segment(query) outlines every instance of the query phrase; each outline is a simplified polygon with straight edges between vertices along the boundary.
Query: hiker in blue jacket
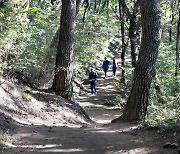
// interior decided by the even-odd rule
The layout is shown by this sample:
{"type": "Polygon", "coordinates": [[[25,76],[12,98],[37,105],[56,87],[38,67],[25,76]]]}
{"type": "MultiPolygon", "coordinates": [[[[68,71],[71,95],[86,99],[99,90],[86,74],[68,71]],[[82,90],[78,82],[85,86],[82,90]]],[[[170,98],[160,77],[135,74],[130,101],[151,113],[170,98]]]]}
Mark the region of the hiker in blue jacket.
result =
{"type": "Polygon", "coordinates": [[[90,86],[91,90],[91,94],[96,94],[96,90],[97,78],[98,76],[96,71],[92,68],[90,70],[89,76],[90,86]]]}
{"type": "Polygon", "coordinates": [[[104,70],[105,75],[105,79],[106,78],[109,67],[110,63],[105,56],[105,60],[103,62],[103,66],[102,66],[104,70]]]}

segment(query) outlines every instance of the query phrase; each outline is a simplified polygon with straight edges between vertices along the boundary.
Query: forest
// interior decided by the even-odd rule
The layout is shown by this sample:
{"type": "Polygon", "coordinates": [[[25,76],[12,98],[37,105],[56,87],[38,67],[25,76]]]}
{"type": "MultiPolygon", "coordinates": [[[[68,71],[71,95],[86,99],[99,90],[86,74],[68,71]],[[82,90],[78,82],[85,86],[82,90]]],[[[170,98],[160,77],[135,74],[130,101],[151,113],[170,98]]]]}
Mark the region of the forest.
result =
{"type": "Polygon", "coordinates": [[[180,43],[180,0],[108,0],[0,0],[0,120],[0,153],[4,154],[23,153],[28,154],[35,153],[67,153],[102,154],[151,153],[156,154],[165,153],[180,154],[180,59],[179,55],[180,43]],[[97,73],[97,94],[91,95],[89,72],[92,67],[97,73]],[[104,76],[104,72],[102,67],[105,56],[110,62],[107,79],[104,76]],[[113,77],[112,69],[112,60],[114,56],[117,61],[117,75],[113,77]]]}

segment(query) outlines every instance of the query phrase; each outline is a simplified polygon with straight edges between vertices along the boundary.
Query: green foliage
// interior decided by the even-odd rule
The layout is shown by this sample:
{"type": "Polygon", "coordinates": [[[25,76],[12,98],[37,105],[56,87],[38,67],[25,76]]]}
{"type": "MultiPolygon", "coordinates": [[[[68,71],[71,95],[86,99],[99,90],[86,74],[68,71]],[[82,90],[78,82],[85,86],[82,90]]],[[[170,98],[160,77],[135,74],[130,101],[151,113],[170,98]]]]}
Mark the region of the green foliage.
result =
{"type": "Polygon", "coordinates": [[[151,87],[150,100],[150,104],[148,110],[149,116],[148,114],[147,125],[149,127],[159,127],[162,131],[164,130],[171,129],[176,126],[179,126],[179,122],[178,119],[180,119],[180,97],[179,92],[175,92],[175,86],[176,79],[174,73],[175,75],[175,48],[173,44],[162,43],[160,48],[159,55],[157,61],[157,76],[158,80],[154,80],[151,87]],[[160,96],[157,95],[157,91],[155,89],[155,81],[160,87],[160,92],[161,90],[160,96]],[[160,97],[164,100],[163,103],[158,101],[158,97],[160,97]]]}
{"type": "Polygon", "coordinates": [[[161,130],[159,131],[166,131],[174,129],[176,127],[180,127],[180,124],[178,120],[179,120],[180,116],[180,105],[175,104],[173,101],[169,103],[168,102],[168,107],[167,104],[163,105],[150,105],[149,110],[149,114],[146,123],[146,127],[151,128],[157,127],[161,130]]]}
{"type": "MultiPolygon", "coordinates": [[[[59,26],[60,8],[60,3],[56,6],[52,6],[49,1],[43,1],[31,0],[29,6],[25,7],[23,1],[13,1],[13,3],[5,3],[4,7],[0,8],[0,75],[4,74],[8,72],[13,72],[17,70],[24,73],[26,75],[34,82],[47,78],[48,83],[54,68],[56,50],[49,48],[53,37],[59,26]]],[[[120,22],[117,18],[118,12],[118,5],[117,0],[110,1],[109,9],[105,8],[98,13],[91,9],[87,15],[84,26],[82,23],[82,18],[84,9],[80,9],[76,25],[76,31],[74,49],[75,58],[74,59],[75,64],[74,77],[80,84],[83,79],[87,78],[87,72],[90,67],[94,67],[98,70],[100,70],[105,56],[111,59],[115,53],[120,57],[121,45],[120,22]],[[112,8],[115,10],[117,14],[111,9],[112,8]]],[[[175,93],[175,88],[180,89],[175,83],[180,80],[174,76],[175,70],[175,47],[176,35],[172,35],[172,42],[169,42],[169,29],[171,28],[173,34],[176,34],[176,26],[178,19],[178,9],[177,0],[172,2],[165,0],[161,1],[162,11],[162,41],[157,62],[157,80],[152,82],[150,97],[150,104],[148,110],[148,116],[147,125],[151,127],[160,126],[173,126],[177,124],[179,117],[179,92],[175,93]],[[164,100],[163,104],[160,103],[155,88],[155,84],[160,85],[161,94],[160,95],[164,100]],[[170,2],[174,6],[173,10],[170,6],[170,2]]],[[[123,68],[125,71],[126,84],[130,86],[133,70],[130,65],[130,45],[127,48],[125,67],[123,68]]],[[[114,103],[119,103],[122,108],[123,106],[125,95],[123,99],[118,97],[114,99],[114,103]]],[[[128,0],[127,2],[129,9],[134,5],[132,1],[128,0]]],[[[130,27],[128,21],[126,21],[126,27],[130,27]]],[[[24,97],[28,98],[25,92],[24,97]]],[[[124,32],[127,33],[127,28],[124,32]]],[[[124,85],[119,85],[123,88],[124,85]]]]}
{"type": "MultiPolygon", "coordinates": [[[[169,29],[171,28],[173,34],[176,34],[177,13],[178,9],[176,4],[173,10],[170,6],[170,1],[167,2],[165,0],[161,1],[162,9],[162,40],[157,61],[157,79],[153,81],[150,94],[149,103],[147,123],[148,126],[153,127],[158,126],[162,128],[168,128],[173,127],[178,124],[179,112],[179,106],[177,105],[180,101],[178,97],[179,93],[175,93],[175,82],[179,80],[180,82],[180,79],[175,78],[175,47],[176,35],[172,35],[172,42],[169,42],[169,29]],[[158,95],[155,86],[157,83],[160,87],[160,91],[158,95]],[[159,97],[164,101],[162,105],[159,98],[159,97]],[[174,17],[172,22],[172,16],[174,17]]],[[[86,70],[90,67],[96,66],[98,69],[101,68],[102,61],[105,55],[111,57],[114,53],[118,53],[119,50],[121,50],[121,41],[120,26],[115,16],[116,16],[110,8],[108,16],[107,13],[107,9],[104,9],[101,13],[101,15],[94,13],[96,12],[91,11],[87,17],[84,29],[82,29],[83,26],[81,21],[82,15],[80,11],[79,19],[77,23],[77,27],[75,45],[76,76],[80,77],[85,77],[86,73],[84,70],[86,70]]],[[[126,55],[125,69],[124,67],[125,72],[126,84],[129,88],[131,85],[133,70],[130,64],[130,53],[129,51],[126,55]]],[[[123,102],[121,97],[118,97],[112,100],[123,108],[123,102]]],[[[117,1],[112,1],[109,5],[117,11],[117,1]]],[[[127,1],[129,8],[134,5],[131,1],[127,1]]],[[[121,88],[126,89],[121,85],[117,85],[121,88]]],[[[130,48],[128,45],[127,50],[130,51],[130,48]]],[[[126,23],[126,26],[129,27],[129,23],[126,23]]],[[[175,3],[178,1],[176,0],[171,3],[175,3]]]]}
{"type": "MultiPolygon", "coordinates": [[[[107,20],[106,10],[105,12],[101,12],[102,15],[97,14],[94,10],[91,10],[87,16],[85,22],[84,29],[81,20],[82,20],[83,12],[84,11],[80,11],[78,18],[76,34],[75,43],[75,51],[74,49],[75,57],[75,63],[76,61],[75,68],[75,76],[80,76],[84,78],[85,76],[87,79],[87,73],[90,67],[93,67],[98,70],[102,69],[102,63],[104,59],[105,56],[109,59],[113,58],[112,52],[113,54],[113,50],[116,50],[116,48],[112,48],[112,44],[114,36],[116,36],[119,32],[119,28],[117,24],[117,21],[115,17],[112,17],[111,20],[107,20]]],[[[109,14],[110,17],[113,14],[109,14]]],[[[120,40],[116,41],[116,43],[120,40]]]]}
{"type": "Polygon", "coordinates": [[[162,29],[163,31],[162,36],[163,42],[172,43],[174,42],[169,42],[169,32],[171,28],[171,30],[173,35],[171,39],[175,41],[176,37],[177,36],[173,34],[177,34],[176,31],[177,28],[176,27],[178,21],[179,13],[179,7],[178,2],[179,4],[178,0],[168,1],[170,0],[163,0],[161,1],[162,13],[162,19],[161,17],[162,23],[162,29]]]}
{"type": "Polygon", "coordinates": [[[113,98],[111,102],[113,104],[114,104],[120,108],[118,109],[124,110],[126,104],[124,98],[123,100],[122,96],[117,96],[113,98]]]}
{"type": "Polygon", "coordinates": [[[174,95],[175,83],[177,79],[175,77],[175,47],[175,43],[173,43],[169,45],[166,43],[162,44],[160,48],[159,54],[157,62],[157,70],[160,84],[163,90],[163,91],[166,95],[166,97],[174,95]]]}
{"type": "Polygon", "coordinates": [[[54,49],[50,49],[49,46],[54,35],[58,27],[59,23],[59,17],[60,15],[59,10],[57,10],[50,5],[50,2],[45,2],[47,8],[43,9],[35,4],[37,3],[33,2],[30,3],[30,7],[26,8],[22,8],[19,4],[16,8],[12,3],[7,3],[5,7],[1,8],[0,19],[0,62],[1,60],[0,67],[0,73],[3,74],[4,70],[10,72],[16,71],[17,70],[25,74],[34,81],[35,79],[39,80],[40,76],[41,76],[47,72],[52,72],[54,67],[54,60],[55,54],[54,49]]]}
{"type": "Polygon", "coordinates": [[[175,91],[175,89],[180,89],[179,84],[180,78],[179,76],[175,77],[175,61],[176,35],[171,35],[171,43],[170,40],[170,28],[172,32],[171,33],[176,34],[176,29],[178,18],[178,13],[179,9],[177,3],[178,5],[178,0],[171,1],[163,0],[162,2],[161,0],[162,14],[162,40],[157,61],[157,66],[156,64],[157,72],[157,79],[153,81],[152,86],[151,84],[150,103],[148,110],[149,115],[148,116],[147,122],[147,126],[154,127],[159,127],[162,131],[170,128],[170,129],[174,127],[175,126],[179,126],[179,122],[178,119],[180,119],[180,104],[179,90],[175,91]],[[158,96],[156,89],[155,91],[155,85],[158,84],[160,88],[160,91],[158,96]],[[158,97],[162,97],[160,98],[163,99],[163,104],[159,101],[158,97]]]}
{"type": "Polygon", "coordinates": [[[22,94],[22,98],[27,101],[30,101],[31,99],[31,95],[29,93],[23,92],[22,94]]]}
{"type": "Polygon", "coordinates": [[[7,132],[3,134],[0,134],[0,141],[3,142],[9,143],[12,144],[14,143],[14,139],[10,136],[8,132],[7,132]]]}

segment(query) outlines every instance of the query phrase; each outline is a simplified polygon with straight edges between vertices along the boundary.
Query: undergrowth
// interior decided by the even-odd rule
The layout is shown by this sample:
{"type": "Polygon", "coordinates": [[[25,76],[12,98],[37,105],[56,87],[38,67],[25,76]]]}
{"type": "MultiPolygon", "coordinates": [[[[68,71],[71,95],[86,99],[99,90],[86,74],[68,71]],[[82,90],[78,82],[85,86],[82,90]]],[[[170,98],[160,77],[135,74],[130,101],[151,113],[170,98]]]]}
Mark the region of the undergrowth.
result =
{"type": "Polygon", "coordinates": [[[152,98],[152,93],[150,99],[150,104],[148,108],[148,113],[145,126],[148,128],[158,128],[160,132],[167,132],[175,130],[178,128],[180,128],[180,104],[179,102],[180,98],[178,97],[172,97],[166,98],[166,100],[164,103],[164,104],[159,103],[155,98],[152,98]]]}
{"type": "Polygon", "coordinates": [[[9,135],[8,131],[2,134],[0,134],[0,141],[4,143],[6,143],[13,144],[14,142],[13,138],[9,135]]]}

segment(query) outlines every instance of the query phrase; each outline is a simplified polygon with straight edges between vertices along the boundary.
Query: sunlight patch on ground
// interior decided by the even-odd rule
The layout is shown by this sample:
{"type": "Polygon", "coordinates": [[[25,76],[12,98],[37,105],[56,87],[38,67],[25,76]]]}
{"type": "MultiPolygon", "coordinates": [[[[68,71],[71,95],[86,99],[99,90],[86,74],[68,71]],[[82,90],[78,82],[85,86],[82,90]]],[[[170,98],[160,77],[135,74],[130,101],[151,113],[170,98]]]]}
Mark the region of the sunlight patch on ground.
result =
{"type": "Polygon", "coordinates": [[[17,147],[25,148],[29,148],[40,149],[51,148],[55,148],[60,147],[63,145],[61,144],[51,144],[49,145],[17,145],[17,147]]]}
{"type": "Polygon", "coordinates": [[[105,134],[117,133],[117,130],[111,130],[107,129],[109,130],[105,129],[100,130],[92,131],[92,133],[107,133],[105,134]]]}
{"type": "Polygon", "coordinates": [[[97,120],[95,121],[99,124],[107,124],[111,123],[111,120],[97,120]]]}
{"type": "Polygon", "coordinates": [[[108,90],[113,89],[114,91],[114,86],[112,85],[107,85],[109,86],[105,86],[101,87],[103,86],[99,87],[97,88],[99,89],[103,89],[108,90]]]}
{"type": "Polygon", "coordinates": [[[68,153],[75,152],[83,152],[84,150],[79,148],[73,149],[74,148],[70,149],[58,149],[63,146],[61,145],[63,144],[52,144],[48,145],[23,145],[13,146],[17,148],[32,149],[33,151],[39,149],[43,149],[43,152],[49,152],[47,153],[58,152],[68,153]]]}
{"type": "MultiPolygon", "coordinates": [[[[97,128],[95,129],[97,130],[91,130],[92,133],[107,133],[105,134],[114,133],[128,133],[132,134],[130,132],[136,129],[138,128],[135,126],[123,127],[116,125],[118,126],[113,126],[113,130],[111,126],[112,125],[106,125],[109,127],[100,127],[103,125],[101,125],[97,128]]],[[[137,142],[140,143],[140,141],[139,140],[135,140],[136,144],[137,142]]],[[[99,124],[101,124],[100,122],[99,124]]],[[[133,141],[134,143],[134,140],[133,141]]]]}
{"type": "Polygon", "coordinates": [[[82,102],[79,104],[83,107],[93,107],[100,108],[105,107],[103,105],[99,105],[88,102],[82,102]]]}
{"type": "Polygon", "coordinates": [[[155,153],[155,150],[154,149],[144,148],[136,148],[138,149],[126,150],[112,151],[107,152],[106,154],[149,154],[151,152],[152,154],[153,150],[155,153]]]}
{"type": "Polygon", "coordinates": [[[83,152],[84,150],[79,148],[73,149],[74,148],[70,149],[58,149],[63,146],[61,145],[63,144],[51,144],[49,145],[23,145],[13,146],[16,148],[31,149],[33,151],[39,149],[43,150],[43,152],[53,153],[56,152],[70,153],[77,152],[83,152]]]}
{"type": "Polygon", "coordinates": [[[60,153],[64,152],[62,153],[68,153],[79,152],[83,152],[85,150],[81,149],[54,149],[50,150],[45,150],[45,152],[62,152],[60,153]]]}
{"type": "MultiPolygon", "coordinates": [[[[107,92],[120,92],[115,89],[113,89],[113,85],[110,89],[108,86],[103,86],[105,87],[98,87],[98,90],[102,89],[103,90],[107,92]]],[[[111,85],[110,84],[110,86],[111,86],[111,85]]]]}
{"type": "Polygon", "coordinates": [[[134,130],[138,128],[138,126],[133,126],[124,128],[123,129],[124,132],[128,132],[134,130]]]}
{"type": "Polygon", "coordinates": [[[134,140],[133,139],[133,143],[143,143],[143,141],[138,139],[134,140]]]}
{"type": "Polygon", "coordinates": [[[114,89],[114,86],[112,85],[108,85],[103,88],[111,89],[110,88],[114,89]]]}
{"type": "MultiPolygon", "coordinates": [[[[25,132],[17,134],[22,137],[20,138],[31,137],[32,137],[32,133],[23,133],[25,132]]],[[[44,138],[44,135],[41,135],[36,133],[35,136],[39,138],[44,138]]],[[[35,132],[34,131],[34,133],[35,133],[35,132]]]]}

